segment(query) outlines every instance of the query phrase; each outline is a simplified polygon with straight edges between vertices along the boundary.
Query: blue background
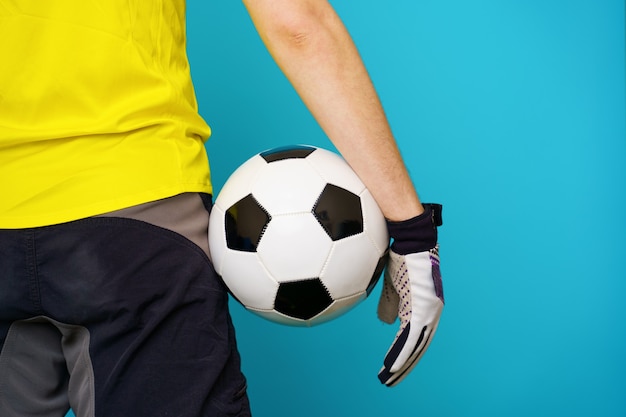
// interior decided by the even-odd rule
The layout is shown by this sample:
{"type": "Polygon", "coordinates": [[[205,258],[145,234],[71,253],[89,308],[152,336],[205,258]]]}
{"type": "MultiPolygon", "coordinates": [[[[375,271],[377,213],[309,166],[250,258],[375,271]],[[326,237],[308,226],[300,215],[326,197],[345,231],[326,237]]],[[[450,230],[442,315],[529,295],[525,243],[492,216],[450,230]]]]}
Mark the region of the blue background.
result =
{"type": "MultiPolygon", "coordinates": [[[[375,315],[379,286],[371,298],[335,322],[308,329],[284,327],[264,321],[231,303],[254,414],[263,417],[418,415],[423,416],[626,416],[626,220],[626,162],[624,2],[615,0],[473,0],[393,0],[332,1],[352,34],[373,79],[422,199],[444,204],[444,226],[440,232],[442,267],[447,303],[437,336],[423,360],[403,383],[391,390],[379,384],[376,374],[397,327],[380,324],[375,315]]],[[[208,146],[217,191],[237,166],[257,151],[294,142],[331,146],[262,46],[241,2],[188,0],[189,53],[201,112],[214,129],[208,146]]]]}

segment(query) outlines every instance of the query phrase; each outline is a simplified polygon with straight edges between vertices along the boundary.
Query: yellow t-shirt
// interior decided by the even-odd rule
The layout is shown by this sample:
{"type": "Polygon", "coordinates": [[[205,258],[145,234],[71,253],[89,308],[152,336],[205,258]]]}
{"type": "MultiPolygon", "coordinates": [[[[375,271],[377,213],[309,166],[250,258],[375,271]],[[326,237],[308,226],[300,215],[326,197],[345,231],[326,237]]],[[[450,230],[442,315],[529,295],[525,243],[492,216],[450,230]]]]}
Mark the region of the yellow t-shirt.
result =
{"type": "Polygon", "coordinates": [[[61,223],[187,192],[211,192],[209,169],[204,143],[211,130],[198,113],[186,52],[184,0],[53,0],[0,0],[0,228],[21,228],[61,223]]]}

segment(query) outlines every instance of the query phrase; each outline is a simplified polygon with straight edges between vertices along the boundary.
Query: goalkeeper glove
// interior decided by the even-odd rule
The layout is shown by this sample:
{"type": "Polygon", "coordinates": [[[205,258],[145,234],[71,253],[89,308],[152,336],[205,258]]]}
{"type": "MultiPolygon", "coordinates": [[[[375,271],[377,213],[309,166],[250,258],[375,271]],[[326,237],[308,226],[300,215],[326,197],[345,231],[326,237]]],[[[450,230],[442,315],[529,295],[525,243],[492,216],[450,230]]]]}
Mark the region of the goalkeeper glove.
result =
{"type": "Polygon", "coordinates": [[[437,239],[437,227],[442,224],[442,206],[438,204],[424,204],[425,211],[421,215],[405,221],[395,222],[388,221],[389,235],[393,240],[385,273],[383,289],[378,307],[378,316],[384,322],[391,324],[399,317],[400,321],[400,328],[384,360],[384,364],[378,375],[380,382],[390,387],[398,384],[414,367],[421,358],[431,342],[437,328],[444,304],[444,297],[440,270],[437,239]]]}

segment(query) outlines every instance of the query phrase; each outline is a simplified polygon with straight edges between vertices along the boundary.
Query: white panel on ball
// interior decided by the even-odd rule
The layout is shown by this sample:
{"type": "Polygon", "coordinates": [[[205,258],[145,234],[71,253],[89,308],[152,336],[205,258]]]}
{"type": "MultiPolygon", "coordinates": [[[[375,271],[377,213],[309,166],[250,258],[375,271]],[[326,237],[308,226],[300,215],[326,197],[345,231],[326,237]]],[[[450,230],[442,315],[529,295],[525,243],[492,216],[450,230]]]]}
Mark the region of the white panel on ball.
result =
{"type": "Polygon", "coordinates": [[[214,205],[210,218],[208,233],[210,256],[216,271],[220,276],[222,273],[223,259],[227,250],[226,236],[224,232],[225,228],[224,222],[225,212],[221,207],[214,205]]]}
{"type": "Polygon", "coordinates": [[[260,171],[252,189],[254,195],[262,206],[273,216],[285,213],[310,212],[318,196],[326,185],[324,180],[299,159],[289,159],[270,163],[260,171]]]}
{"type": "Polygon", "coordinates": [[[224,186],[220,191],[219,196],[215,203],[219,205],[224,211],[228,210],[231,206],[249,193],[252,188],[254,182],[258,177],[258,173],[268,164],[259,156],[257,155],[250,159],[243,164],[236,170],[231,175],[228,179],[228,186],[224,186]]]}
{"type": "Polygon", "coordinates": [[[336,185],[340,186],[358,195],[366,188],[360,179],[344,159],[333,152],[323,149],[318,149],[307,158],[307,162],[319,172],[324,181],[336,185]]]}
{"type": "Polygon", "coordinates": [[[333,299],[351,296],[362,291],[367,287],[372,277],[382,253],[375,247],[373,243],[364,233],[353,236],[334,242],[333,250],[323,272],[323,277],[332,277],[332,279],[322,279],[328,289],[333,299]]]}
{"type": "Polygon", "coordinates": [[[257,309],[252,308],[248,307],[248,311],[249,310],[254,313],[263,318],[280,324],[292,326],[307,326],[307,321],[287,316],[278,312],[273,310],[257,309]]]}
{"type": "Polygon", "coordinates": [[[237,276],[225,276],[223,277],[226,284],[231,291],[243,305],[254,308],[261,309],[272,309],[274,305],[274,300],[278,287],[278,283],[270,276],[265,268],[260,261],[256,253],[241,252],[229,250],[223,260],[223,269],[231,271],[237,270],[237,276]]]}
{"type": "Polygon", "coordinates": [[[300,213],[296,214],[276,216],[272,218],[256,250],[260,258],[275,279],[280,282],[286,282],[318,277],[323,268],[332,246],[332,241],[311,213],[300,213]]]}

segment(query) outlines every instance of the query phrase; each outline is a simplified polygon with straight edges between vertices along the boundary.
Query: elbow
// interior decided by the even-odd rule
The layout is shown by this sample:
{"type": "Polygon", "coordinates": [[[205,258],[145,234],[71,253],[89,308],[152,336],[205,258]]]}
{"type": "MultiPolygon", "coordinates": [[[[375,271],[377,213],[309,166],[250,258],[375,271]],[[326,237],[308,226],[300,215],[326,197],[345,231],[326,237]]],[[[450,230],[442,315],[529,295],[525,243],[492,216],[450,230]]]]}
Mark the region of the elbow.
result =
{"type": "Polygon", "coordinates": [[[277,13],[264,29],[262,36],[271,46],[286,48],[294,50],[306,50],[316,45],[329,34],[330,24],[328,13],[323,7],[317,7],[309,5],[308,7],[297,8],[289,12],[281,12],[277,13]]]}
{"type": "Polygon", "coordinates": [[[313,38],[314,31],[308,30],[309,28],[302,26],[299,27],[285,28],[284,38],[283,41],[292,46],[299,49],[303,48],[310,44],[313,38]]]}

